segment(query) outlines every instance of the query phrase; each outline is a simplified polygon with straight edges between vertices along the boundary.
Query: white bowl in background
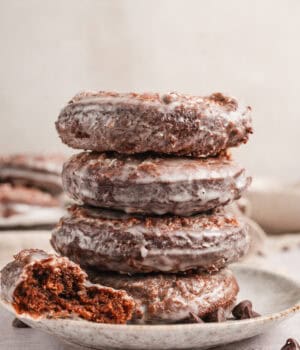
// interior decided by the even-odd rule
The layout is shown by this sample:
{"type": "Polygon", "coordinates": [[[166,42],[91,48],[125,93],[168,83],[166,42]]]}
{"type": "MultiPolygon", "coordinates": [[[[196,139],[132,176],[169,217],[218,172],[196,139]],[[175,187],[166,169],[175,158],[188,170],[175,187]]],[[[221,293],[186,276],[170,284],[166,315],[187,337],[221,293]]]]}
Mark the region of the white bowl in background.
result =
{"type": "Polygon", "coordinates": [[[300,184],[292,185],[275,179],[263,178],[255,178],[250,188],[245,197],[249,200],[250,208],[248,208],[248,215],[260,225],[268,233],[274,234],[279,233],[283,233],[300,232],[300,184]]]}

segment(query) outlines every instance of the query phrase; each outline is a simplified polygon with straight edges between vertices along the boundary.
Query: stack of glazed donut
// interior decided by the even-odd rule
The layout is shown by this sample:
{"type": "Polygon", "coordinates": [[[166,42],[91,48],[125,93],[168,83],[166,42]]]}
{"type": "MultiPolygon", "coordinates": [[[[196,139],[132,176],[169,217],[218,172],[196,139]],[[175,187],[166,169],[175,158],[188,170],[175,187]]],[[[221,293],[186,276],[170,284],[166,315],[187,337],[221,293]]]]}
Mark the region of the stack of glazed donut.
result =
{"type": "Polygon", "coordinates": [[[75,96],[60,113],[56,126],[60,137],[65,144],[84,151],[71,157],[64,165],[62,176],[64,189],[70,197],[77,202],[69,210],[69,215],[61,219],[52,235],[51,242],[56,252],[80,264],[87,272],[91,281],[110,287],[126,291],[136,302],[131,323],[164,323],[185,322],[196,316],[205,321],[213,320],[213,315],[221,310],[226,314],[234,306],[239,287],[232,273],[226,266],[237,261],[247,252],[249,241],[247,225],[227,211],[225,205],[239,198],[251,181],[244,168],[232,160],[227,149],[247,142],[249,135],[252,131],[250,114],[251,108],[240,104],[234,99],[219,93],[201,97],[172,93],[167,94],[149,93],[84,92],[75,96]]]}

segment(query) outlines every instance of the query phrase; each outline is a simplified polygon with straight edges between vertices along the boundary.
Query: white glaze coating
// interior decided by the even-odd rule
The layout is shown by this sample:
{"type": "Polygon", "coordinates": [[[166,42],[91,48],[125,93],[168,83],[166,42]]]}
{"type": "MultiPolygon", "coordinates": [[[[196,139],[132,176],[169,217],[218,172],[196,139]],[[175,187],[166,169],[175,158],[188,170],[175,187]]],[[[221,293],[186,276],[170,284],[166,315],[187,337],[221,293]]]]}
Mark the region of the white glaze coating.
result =
{"type": "MultiPolygon", "coordinates": [[[[77,169],[75,171],[76,176],[80,179],[85,179],[88,175],[92,167],[98,168],[100,173],[105,170],[113,172],[110,181],[130,182],[140,184],[147,184],[155,182],[169,183],[188,182],[211,179],[219,179],[233,177],[238,172],[243,169],[240,165],[233,161],[224,159],[212,159],[208,160],[172,157],[168,158],[150,157],[144,160],[137,158],[129,157],[118,167],[118,171],[114,176],[114,170],[118,159],[100,154],[97,159],[92,159],[88,160],[77,169]]],[[[77,155],[72,156],[75,159],[77,155]]]]}
{"type": "Polygon", "coordinates": [[[251,179],[243,168],[238,164],[224,157],[208,159],[194,159],[188,158],[148,156],[144,157],[136,156],[122,156],[84,152],[72,157],[65,165],[63,171],[63,186],[66,192],[74,199],[86,204],[97,206],[122,210],[128,213],[162,214],[169,213],[186,216],[195,213],[212,209],[220,205],[224,205],[235,199],[239,198],[241,194],[248,186],[251,179]]]}
{"type": "MultiPolygon", "coordinates": [[[[213,107],[207,108],[209,105],[207,98],[199,96],[197,97],[193,96],[193,99],[186,99],[183,101],[179,94],[173,92],[168,94],[158,94],[159,99],[152,100],[150,99],[144,99],[142,100],[137,98],[128,93],[119,94],[119,96],[101,96],[97,95],[93,96],[87,96],[80,98],[75,97],[72,103],[73,109],[75,105],[79,105],[73,110],[78,111],[88,114],[88,112],[93,111],[96,107],[105,112],[109,111],[112,112],[116,111],[122,105],[127,104],[136,106],[140,105],[153,108],[164,114],[168,114],[173,112],[184,103],[185,108],[190,109],[199,108],[199,106],[203,105],[203,111],[207,114],[214,114],[213,107]],[[167,103],[162,102],[167,95],[170,98],[171,102],[167,103]]],[[[241,105],[236,110],[224,111],[222,116],[230,121],[236,121],[241,119],[243,114],[247,111],[247,107],[245,105],[241,105]]],[[[182,116],[178,119],[178,123],[184,123],[186,117],[182,116]]],[[[111,126],[111,123],[106,123],[111,126]]]]}
{"type": "Polygon", "coordinates": [[[36,206],[24,204],[13,204],[1,205],[0,203],[0,213],[1,211],[1,207],[6,210],[6,209],[10,209],[17,212],[11,216],[7,217],[0,217],[0,227],[8,227],[29,226],[33,226],[54,224],[58,221],[61,216],[65,214],[65,210],[63,208],[53,207],[46,207],[36,206]]]}
{"type": "Polygon", "coordinates": [[[26,179],[43,183],[44,182],[50,182],[56,185],[61,186],[62,186],[61,182],[61,178],[59,175],[60,173],[55,174],[39,172],[34,170],[25,169],[11,168],[0,167],[0,178],[17,178],[26,179]]]}

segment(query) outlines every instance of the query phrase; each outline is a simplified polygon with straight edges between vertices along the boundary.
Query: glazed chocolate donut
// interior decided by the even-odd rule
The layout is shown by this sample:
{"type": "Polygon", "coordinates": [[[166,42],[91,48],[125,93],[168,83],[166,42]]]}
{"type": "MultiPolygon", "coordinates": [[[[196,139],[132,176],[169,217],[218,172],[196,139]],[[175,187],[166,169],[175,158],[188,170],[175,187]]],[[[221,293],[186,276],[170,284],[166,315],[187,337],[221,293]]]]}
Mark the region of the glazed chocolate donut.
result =
{"type": "Polygon", "coordinates": [[[88,273],[91,280],[95,283],[100,282],[109,287],[125,290],[134,300],[136,304],[131,323],[172,323],[185,322],[189,320],[191,315],[194,314],[205,320],[211,314],[222,308],[228,315],[235,303],[239,288],[236,280],[230,270],[224,269],[216,274],[190,274],[186,275],[164,274],[157,274],[137,275],[131,276],[108,273],[104,273],[96,274],[93,272],[88,273]]]}
{"type": "Polygon", "coordinates": [[[0,156],[0,182],[5,182],[38,188],[49,192],[56,195],[62,193],[61,174],[63,163],[66,159],[64,156],[58,154],[56,155],[18,154],[12,154],[14,155],[0,156]]]}
{"type": "Polygon", "coordinates": [[[72,198],[88,205],[105,208],[120,210],[130,213],[156,214],[160,215],[168,213],[187,216],[195,213],[209,210],[228,203],[240,197],[242,193],[248,186],[251,179],[246,173],[244,168],[231,160],[228,156],[224,155],[214,158],[203,159],[181,158],[170,156],[159,156],[146,154],[128,156],[111,153],[82,152],[72,157],[64,165],[62,176],[64,189],[72,198]]]}
{"type": "Polygon", "coordinates": [[[14,186],[8,183],[0,184],[0,218],[8,218],[14,215],[23,214],[31,212],[35,210],[49,209],[59,207],[60,203],[59,200],[48,193],[46,193],[34,188],[29,188],[22,186],[14,186]]]}
{"type": "Polygon", "coordinates": [[[115,151],[124,154],[151,152],[198,157],[206,157],[216,155],[229,147],[237,146],[242,143],[246,143],[252,130],[250,113],[252,108],[238,103],[236,99],[217,93],[203,97],[186,95],[173,92],[168,94],[148,93],[141,94],[131,93],[101,92],[84,92],[75,96],[61,112],[56,123],[56,127],[60,137],[64,143],[76,149],[93,150],[100,152],[115,151]]]}
{"type": "Polygon", "coordinates": [[[5,266],[1,272],[1,299],[12,306],[17,314],[25,314],[35,318],[41,317],[54,318],[82,318],[91,321],[103,323],[126,323],[132,316],[133,309],[135,304],[131,297],[124,291],[115,290],[109,287],[105,287],[99,284],[91,284],[87,279],[87,274],[81,270],[79,266],[70,261],[66,258],[48,254],[42,250],[32,249],[24,250],[15,256],[15,260],[5,266]]]}
{"type": "Polygon", "coordinates": [[[169,272],[175,273],[192,270],[205,271],[216,271],[237,260],[246,253],[249,245],[248,226],[223,210],[210,213],[187,217],[165,216],[150,217],[134,216],[115,211],[77,206],[71,207],[69,217],[63,217],[52,234],[51,243],[54,249],[62,255],[68,257],[85,268],[91,268],[102,271],[114,271],[122,273],[169,272]]]}

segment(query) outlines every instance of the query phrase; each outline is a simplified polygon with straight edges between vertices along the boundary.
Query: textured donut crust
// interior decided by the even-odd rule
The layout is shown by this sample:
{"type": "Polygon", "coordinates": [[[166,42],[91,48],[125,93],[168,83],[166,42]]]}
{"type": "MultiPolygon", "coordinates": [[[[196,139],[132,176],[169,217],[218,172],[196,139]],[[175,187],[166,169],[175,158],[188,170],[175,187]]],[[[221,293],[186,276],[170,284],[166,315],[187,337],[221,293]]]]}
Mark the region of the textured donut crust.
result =
{"type": "Polygon", "coordinates": [[[166,216],[148,217],[127,215],[120,212],[76,206],[70,208],[70,216],[62,218],[52,234],[51,243],[55,250],[62,255],[67,257],[85,267],[101,271],[115,271],[121,273],[169,272],[175,273],[193,270],[202,271],[216,271],[233,262],[237,261],[247,252],[249,245],[248,227],[244,222],[221,210],[211,213],[187,217],[166,216]]]}
{"type": "Polygon", "coordinates": [[[217,93],[203,97],[186,95],[173,92],[168,94],[148,93],[141,94],[131,93],[101,92],[84,92],[75,96],[61,112],[56,123],[58,133],[63,142],[73,148],[100,151],[98,152],[113,151],[125,154],[152,152],[199,157],[206,157],[219,154],[223,150],[247,142],[249,134],[252,133],[251,118],[251,107],[238,104],[236,99],[217,93]]]}
{"type": "Polygon", "coordinates": [[[111,153],[83,152],[72,157],[64,165],[62,176],[64,189],[73,199],[85,204],[99,207],[120,210],[130,213],[156,214],[160,215],[168,213],[185,216],[209,210],[228,203],[239,198],[251,182],[251,178],[246,174],[245,169],[225,156],[205,159],[180,158],[172,156],[162,156],[145,154],[128,156],[111,153]]]}
{"type": "Polygon", "coordinates": [[[237,282],[231,271],[226,269],[212,275],[206,274],[172,275],[168,274],[140,275],[128,276],[109,273],[97,273],[89,271],[89,278],[94,282],[100,281],[106,285],[113,288],[125,290],[134,299],[136,306],[131,323],[175,323],[189,319],[190,311],[201,318],[205,318],[209,314],[222,307],[228,314],[234,306],[239,289],[237,282]]]}

